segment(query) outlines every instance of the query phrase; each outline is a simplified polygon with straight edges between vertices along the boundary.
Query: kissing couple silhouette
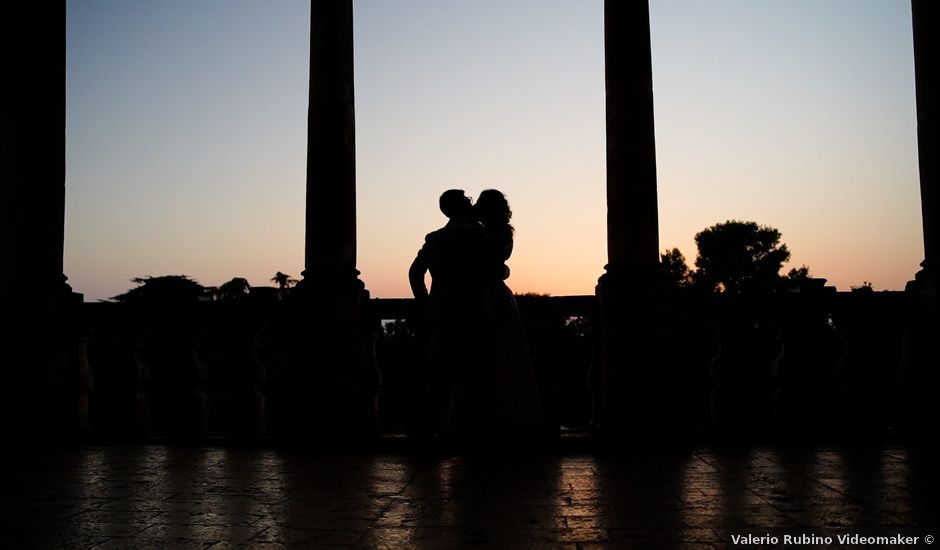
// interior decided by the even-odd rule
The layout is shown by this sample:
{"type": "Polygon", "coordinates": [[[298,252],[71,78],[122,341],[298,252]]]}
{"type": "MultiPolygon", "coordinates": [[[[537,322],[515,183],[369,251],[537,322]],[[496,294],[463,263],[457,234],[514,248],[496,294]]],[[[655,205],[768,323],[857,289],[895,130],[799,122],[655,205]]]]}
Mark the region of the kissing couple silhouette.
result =
{"type": "Polygon", "coordinates": [[[513,251],[514,228],[510,223],[512,213],[503,192],[491,189],[481,192],[475,205],[460,189],[451,189],[440,195],[439,208],[449,221],[443,227],[428,234],[409,271],[409,279],[419,316],[427,320],[431,372],[426,383],[428,409],[438,434],[445,437],[469,441],[530,439],[544,433],[538,386],[531,363],[521,317],[512,292],[505,282],[511,272],[506,264],[513,251]],[[424,282],[427,271],[431,277],[430,292],[424,282]]]}

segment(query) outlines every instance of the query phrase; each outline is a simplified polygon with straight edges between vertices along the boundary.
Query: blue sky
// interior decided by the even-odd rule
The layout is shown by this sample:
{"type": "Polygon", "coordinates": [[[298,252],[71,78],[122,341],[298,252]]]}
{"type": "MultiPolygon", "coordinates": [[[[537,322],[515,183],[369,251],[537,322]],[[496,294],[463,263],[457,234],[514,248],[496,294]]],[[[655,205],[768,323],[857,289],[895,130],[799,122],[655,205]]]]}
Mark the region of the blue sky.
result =
{"type": "MultiPolygon", "coordinates": [[[[71,0],[68,5],[66,273],[75,289],[94,300],[128,289],[132,276],[185,273],[212,285],[240,275],[261,286],[278,270],[297,276],[302,268],[309,25],[309,2],[244,0],[161,1],[71,0]]],[[[793,254],[792,265],[804,264],[842,290],[867,280],[880,288],[900,288],[916,271],[923,254],[917,176],[910,10],[909,3],[854,0],[653,0],[651,10],[661,247],[678,247],[694,261],[694,232],[726,219],[747,219],[778,227],[793,254]]],[[[435,202],[442,189],[459,186],[474,195],[489,186],[504,190],[513,205],[517,237],[510,284],[515,290],[565,294],[590,293],[605,264],[603,5],[602,1],[499,0],[355,1],[359,266],[367,286],[375,296],[407,296],[407,267],[426,233],[444,223],[435,202]]]]}

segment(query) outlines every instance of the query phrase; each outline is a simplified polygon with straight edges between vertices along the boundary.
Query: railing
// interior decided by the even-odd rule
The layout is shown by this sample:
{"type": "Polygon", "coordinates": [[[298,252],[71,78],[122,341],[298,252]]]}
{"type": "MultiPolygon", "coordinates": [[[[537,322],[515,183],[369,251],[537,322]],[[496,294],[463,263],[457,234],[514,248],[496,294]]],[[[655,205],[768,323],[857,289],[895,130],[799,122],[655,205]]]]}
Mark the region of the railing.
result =
{"type": "MultiPolygon", "coordinates": [[[[593,416],[594,392],[599,381],[599,366],[594,325],[597,315],[596,297],[590,296],[543,297],[521,296],[517,298],[525,327],[526,337],[547,424],[558,429],[583,429],[589,426],[593,416]]],[[[425,413],[414,406],[424,401],[421,393],[431,374],[426,340],[410,329],[406,320],[412,317],[413,300],[404,299],[374,299],[372,303],[372,314],[384,323],[375,343],[376,358],[383,380],[379,396],[379,422],[385,431],[406,433],[419,428],[427,419],[420,416],[425,413]]]]}
{"type": "MultiPolygon", "coordinates": [[[[858,293],[815,292],[744,298],[678,291],[662,303],[666,314],[662,353],[653,366],[664,402],[664,423],[700,431],[758,432],[790,429],[824,433],[852,430],[880,432],[903,421],[905,294],[900,292],[858,293]]],[[[85,330],[78,365],[80,419],[88,431],[109,436],[194,434],[257,435],[278,432],[288,366],[285,303],[271,299],[231,303],[217,302],[144,307],[110,303],[83,304],[85,330]]],[[[593,296],[547,297],[518,296],[544,412],[550,424],[561,430],[589,430],[598,414],[603,376],[599,350],[598,304],[593,296]]],[[[413,301],[402,299],[372,299],[366,311],[375,327],[374,354],[382,378],[376,389],[378,425],[383,433],[413,433],[427,420],[418,406],[430,366],[425,340],[408,327],[413,301]]],[[[630,364],[607,368],[642,368],[630,364]]]]}

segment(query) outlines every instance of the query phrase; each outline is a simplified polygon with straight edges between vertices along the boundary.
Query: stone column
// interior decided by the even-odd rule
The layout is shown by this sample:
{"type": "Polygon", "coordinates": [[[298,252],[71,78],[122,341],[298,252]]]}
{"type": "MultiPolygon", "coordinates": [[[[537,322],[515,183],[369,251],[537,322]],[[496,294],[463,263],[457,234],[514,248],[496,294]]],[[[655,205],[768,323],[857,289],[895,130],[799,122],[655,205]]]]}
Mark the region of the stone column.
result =
{"type": "Polygon", "coordinates": [[[2,5],[2,49],[4,78],[3,95],[3,122],[0,126],[2,165],[4,177],[0,202],[2,231],[0,235],[3,268],[0,272],[0,299],[10,300],[31,290],[60,290],[64,283],[63,266],[65,167],[65,0],[49,2],[7,2],[2,5]]]}
{"type": "Polygon", "coordinates": [[[940,60],[940,4],[930,0],[913,0],[912,5],[917,117],[917,128],[925,258],[923,266],[929,272],[940,271],[940,157],[940,111],[940,60]]]}
{"type": "Polygon", "coordinates": [[[65,164],[65,40],[66,4],[64,0],[45,2],[5,2],[0,5],[0,48],[4,79],[0,119],[0,165],[4,174],[0,192],[0,308],[4,329],[0,351],[4,357],[4,374],[7,378],[0,400],[3,404],[1,421],[12,431],[22,430],[24,435],[39,435],[65,427],[70,412],[77,418],[76,391],[68,400],[68,343],[65,330],[67,313],[73,297],[63,275],[65,164]]]}
{"type": "Polygon", "coordinates": [[[369,296],[358,276],[356,261],[355,135],[353,64],[353,19],[352,0],[311,0],[311,7],[305,262],[303,277],[292,300],[289,318],[290,361],[282,408],[279,412],[280,431],[292,437],[344,437],[371,431],[374,423],[375,394],[378,381],[372,360],[370,327],[365,312],[369,296]]]}
{"type": "Polygon", "coordinates": [[[908,326],[905,332],[905,351],[899,375],[902,401],[905,405],[912,425],[932,430],[940,420],[940,412],[933,390],[940,381],[940,161],[937,157],[940,152],[940,116],[937,97],[940,91],[940,4],[933,0],[912,0],[912,25],[913,31],[919,167],[925,258],[921,265],[922,269],[907,286],[909,302],[908,326]]]}
{"type": "Polygon", "coordinates": [[[307,180],[306,209],[305,280],[356,280],[356,265],[355,131],[353,56],[353,17],[351,0],[312,0],[311,5],[307,180]]]}
{"type": "Polygon", "coordinates": [[[606,0],[605,5],[605,70],[606,92],[607,178],[608,273],[646,271],[659,262],[657,190],[649,13],[647,1],[629,2],[606,0]]]}
{"type": "Polygon", "coordinates": [[[649,12],[647,1],[605,0],[605,54],[607,142],[608,264],[597,288],[601,306],[602,333],[603,407],[601,425],[609,432],[654,430],[662,418],[657,379],[656,348],[660,340],[657,277],[659,256],[656,175],[649,12]]]}

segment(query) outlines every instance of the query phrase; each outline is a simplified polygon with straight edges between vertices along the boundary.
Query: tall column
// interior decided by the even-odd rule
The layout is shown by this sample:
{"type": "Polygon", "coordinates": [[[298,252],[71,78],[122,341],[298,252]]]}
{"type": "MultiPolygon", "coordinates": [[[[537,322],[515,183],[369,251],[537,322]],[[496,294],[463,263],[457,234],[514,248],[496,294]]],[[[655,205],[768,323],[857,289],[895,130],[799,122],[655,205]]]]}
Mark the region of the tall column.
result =
{"type": "Polygon", "coordinates": [[[932,391],[940,381],[940,161],[937,157],[940,152],[940,111],[937,97],[940,91],[940,4],[932,0],[911,0],[914,53],[919,171],[925,256],[921,270],[907,286],[910,307],[907,316],[908,324],[905,333],[905,352],[899,375],[903,402],[906,406],[911,426],[930,432],[940,423],[940,406],[932,391]]]}
{"type": "Polygon", "coordinates": [[[608,269],[609,273],[647,269],[659,261],[657,191],[649,12],[648,1],[630,1],[606,0],[605,5],[605,70],[606,92],[608,269]]]}
{"type": "Polygon", "coordinates": [[[940,4],[931,0],[912,0],[912,6],[918,146],[925,257],[923,267],[929,272],[940,271],[940,157],[940,111],[940,60],[940,4]]]}
{"type": "Polygon", "coordinates": [[[0,299],[7,300],[23,294],[25,289],[59,290],[63,283],[63,257],[65,174],[65,1],[54,2],[5,2],[2,6],[2,48],[4,80],[3,91],[3,122],[0,127],[3,181],[0,217],[2,256],[0,299]]]}
{"type": "Polygon", "coordinates": [[[651,433],[661,422],[663,414],[657,358],[662,337],[657,271],[659,258],[655,147],[653,110],[649,7],[646,1],[605,0],[605,45],[607,156],[607,217],[608,263],[597,288],[601,309],[602,339],[603,402],[600,423],[606,432],[651,433]]]}
{"type": "Polygon", "coordinates": [[[305,256],[303,278],[291,302],[288,326],[290,353],[289,370],[279,417],[281,432],[290,437],[343,437],[360,435],[373,429],[378,378],[372,358],[370,324],[364,311],[369,297],[356,269],[355,133],[353,65],[353,19],[352,0],[311,0],[311,8],[305,256]]]}
{"type": "Polygon", "coordinates": [[[0,43],[4,80],[0,110],[0,164],[4,175],[0,192],[0,309],[4,328],[1,338],[7,380],[2,391],[3,415],[0,421],[13,430],[22,429],[25,434],[39,435],[62,426],[68,404],[63,402],[66,389],[65,316],[71,295],[63,274],[65,171],[65,41],[66,2],[60,0],[47,2],[12,1],[0,4],[0,43]]]}
{"type": "Polygon", "coordinates": [[[354,280],[357,275],[356,264],[355,130],[353,56],[353,13],[351,0],[312,0],[311,5],[306,220],[305,264],[304,280],[341,279],[354,280]]]}

